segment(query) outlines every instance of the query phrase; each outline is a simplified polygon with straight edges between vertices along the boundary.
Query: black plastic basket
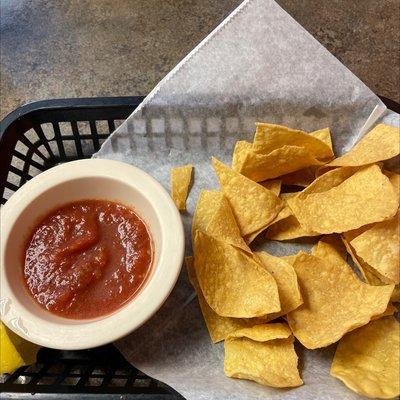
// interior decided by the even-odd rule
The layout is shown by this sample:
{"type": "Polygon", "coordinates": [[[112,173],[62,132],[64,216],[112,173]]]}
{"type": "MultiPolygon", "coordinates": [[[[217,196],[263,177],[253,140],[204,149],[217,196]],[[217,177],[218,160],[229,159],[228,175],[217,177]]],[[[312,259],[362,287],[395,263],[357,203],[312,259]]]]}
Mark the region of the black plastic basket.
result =
{"type": "MultiPolygon", "coordinates": [[[[11,195],[28,180],[43,171],[63,162],[89,157],[100,148],[101,144],[109,135],[142,101],[144,97],[119,97],[115,98],[89,98],[40,101],[23,106],[10,114],[1,122],[0,141],[0,187],[1,203],[4,204],[11,195]]],[[[80,399],[92,399],[103,398],[112,399],[175,400],[183,398],[167,385],[150,378],[130,365],[112,344],[95,349],[80,351],[61,351],[43,348],[39,351],[37,363],[31,366],[20,368],[11,375],[3,375],[0,379],[1,398],[8,399],[28,398],[35,393],[35,398],[80,399]]]]}
{"type": "MultiPolygon", "coordinates": [[[[101,144],[109,135],[142,101],[144,97],[118,97],[114,98],[92,98],[49,100],[32,103],[19,108],[10,114],[1,122],[0,139],[0,194],[2,205],[20,187],[28,180],[43,171],[63,162],[89,157],[100,148],[101,144]]],[[[36,364],[18,369],[12,375],[2,376],[0,386],[1,398],[8,399],[26,398],[34,394],[36,398],[79,399],[105,398],[110,399],[136,399],[169,400],[183,399],[180,395],[164,384],[148,377],[130,365],[111,344],[100,348],[82,351],[59,351],[44,348],[40,350],[36,364]]],[[[394,101],[381,97],[385,104],[394,111],[400,112],[400,105],[394,101]]]]}

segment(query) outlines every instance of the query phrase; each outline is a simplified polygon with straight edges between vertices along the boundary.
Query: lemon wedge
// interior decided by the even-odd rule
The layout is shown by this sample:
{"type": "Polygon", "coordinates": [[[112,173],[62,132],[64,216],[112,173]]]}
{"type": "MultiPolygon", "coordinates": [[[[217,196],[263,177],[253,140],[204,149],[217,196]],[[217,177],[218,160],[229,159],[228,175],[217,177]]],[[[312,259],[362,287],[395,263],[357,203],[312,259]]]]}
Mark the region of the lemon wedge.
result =
{"type": "Polygon", "coordinates": [[[0,374],[7,373],[11,373],[21,366],[32,364],[36,361],[36,355],[40,347],[21,338],[9,329],[0,321],[0,374]]]}

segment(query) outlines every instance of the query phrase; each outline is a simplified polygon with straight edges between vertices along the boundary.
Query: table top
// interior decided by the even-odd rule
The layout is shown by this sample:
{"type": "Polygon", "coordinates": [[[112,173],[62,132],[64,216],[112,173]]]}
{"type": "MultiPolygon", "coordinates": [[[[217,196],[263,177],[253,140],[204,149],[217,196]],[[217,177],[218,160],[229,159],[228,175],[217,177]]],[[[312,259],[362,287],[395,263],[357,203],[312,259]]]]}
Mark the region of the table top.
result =
{"type": "MultiPolygon", "coordinates": [[[[1,0],[1,44],[0,89],[2,94],[0,118],[26,102],[52,98],[139,95],[147,94],[162,77],[239,4],[240,0],[195,0],[191,1],[127,0],[98,0],[94,1],[62,0],[55,2],[44,0],[1,0]]],[[[398,17],[400,0],[365,0],[358,2],[343,0],[278,0],[278,3],[372,89],[379,94],[400,102],[400,72],[397,59],[400,43],[400,21],[398,17]]]]}

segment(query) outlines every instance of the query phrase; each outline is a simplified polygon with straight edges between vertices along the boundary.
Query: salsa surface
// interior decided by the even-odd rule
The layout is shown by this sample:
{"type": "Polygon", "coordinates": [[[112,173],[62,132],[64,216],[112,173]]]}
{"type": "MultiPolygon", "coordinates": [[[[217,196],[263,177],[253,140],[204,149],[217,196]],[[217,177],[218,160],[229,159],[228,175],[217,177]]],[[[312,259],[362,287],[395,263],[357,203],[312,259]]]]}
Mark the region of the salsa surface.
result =
{"type": "Polygon", "coordinates": [[[128,207],[114,202],[99,200],[86,200],[68,204],[50,213],[33,229],[26,247],[24,256],[23,277],[30,293],[41,306],[55,314],[68,318],[79,319],[93,318],[112,313],[133,297],[138,291],[146,279],[151,268],[153,254],[151,237],[144,222],[128,207]]]}

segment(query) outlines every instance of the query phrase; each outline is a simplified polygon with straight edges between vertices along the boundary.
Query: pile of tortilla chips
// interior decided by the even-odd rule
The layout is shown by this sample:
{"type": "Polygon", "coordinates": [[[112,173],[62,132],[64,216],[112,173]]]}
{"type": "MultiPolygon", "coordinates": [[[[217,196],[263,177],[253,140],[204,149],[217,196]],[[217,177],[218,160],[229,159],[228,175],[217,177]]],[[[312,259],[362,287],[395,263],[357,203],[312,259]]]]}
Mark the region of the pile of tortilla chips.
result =
{"type": "Polygon", "coordinates": [[[193,256],[186,259],[190,280],[198,294],[198,299],[212,342],[225,341],[225,374],[230,377],[250,380],[272,387],[295,387],[303,384],[298,367],[298,359],[293,344],[296,339],[309,351],[339,342],[330,373],[344,382],[350,389],[369,397],[390,398],[400,395],[399,324],[392,315],[396,309],[391,302],[400,301],[399,252],[400,242],[399,205],[400,175],[384,168],[384,161],[400,155],[400,129],[385,125],[378,125],[367,134],[345,156],[334,158],[329,128],[309,133],[273,124],[257,123],[253,143],[239,141],[235,146],[231,168],[213,157],[212,164],[220,184],[220,191],[203,190],[199,197],[192,225],[193,256]],[[260,240],[292,240],[305,237],[315,237],[315,244],[310,254],[304,252],[280,258],[263,252],[253,252],[249,246],[256,237],[260,240]]]}

